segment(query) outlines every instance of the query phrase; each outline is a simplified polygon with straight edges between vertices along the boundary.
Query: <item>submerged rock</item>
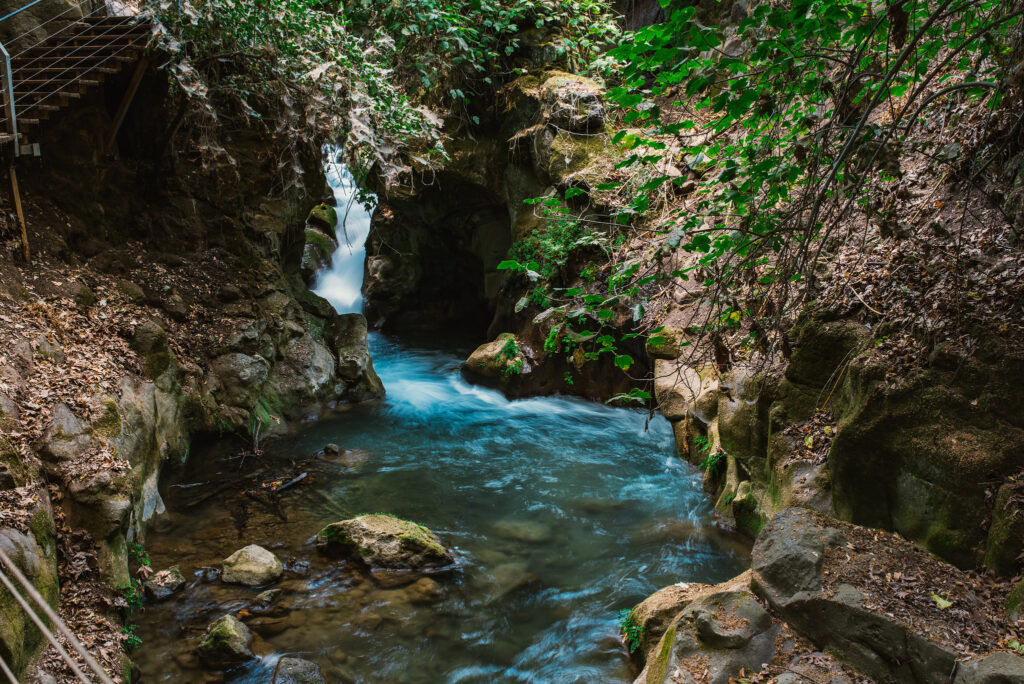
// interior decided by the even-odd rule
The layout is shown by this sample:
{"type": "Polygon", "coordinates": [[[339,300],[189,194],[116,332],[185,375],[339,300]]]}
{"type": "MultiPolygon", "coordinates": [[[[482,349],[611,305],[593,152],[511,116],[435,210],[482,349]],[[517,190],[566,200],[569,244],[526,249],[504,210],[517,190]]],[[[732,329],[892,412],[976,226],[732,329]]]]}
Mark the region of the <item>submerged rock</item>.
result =
{"type": "Polygon", "coordinates": [[[239,584],[250,586],[260,586],[268,584],[280,578],[283,572],[283,564],[273,553],[257,545],[250,545],[237,551],[223,561],[222,581],[226,583],[239,584]]]}
{"type": "Polygon", "coordinates": [[[147,596],[153,600],[158,601],[166,599],[184,587],[186,583],[185,579],[178,566],[173,566],[169,568],[158,572],[153,575],[146,581],[145,590],[147,596]]]}
{"type": "Polygon", "coordinates": [[[222,617],[210,624],[198,648],[198,654],[201,660],[216,667],[232,666],[255,658],[251,648],[253,638],[247,627],[231,614],[222,617]]]}
{"type": "Polygon", "coordinates": [[[356,555],[370,566],[400,569],[426,569],[444,567],[454,562],[452,555],[445,549],[440,539],[424,526],[387,515],[377,514],[363,516],[331,524],[321,530],[317,536],[318,547],[324,552],[356,555]]]}
{"type": "Polygon", "coordinates": [[[504,520],[496,523],[492,526],[493,532],[500,537],[511,540],[529,543],[542,543],[550,540],[552,536],[552,531],[549,525],[534,521],[512,520],[504,520]]]}
{"type": "Polygon", "coordinates": [[[307,660],[291,657],[283,657],[279,661],[274,673],[273,684],[325,684],[325,680],[317,664],[307,660]]]}

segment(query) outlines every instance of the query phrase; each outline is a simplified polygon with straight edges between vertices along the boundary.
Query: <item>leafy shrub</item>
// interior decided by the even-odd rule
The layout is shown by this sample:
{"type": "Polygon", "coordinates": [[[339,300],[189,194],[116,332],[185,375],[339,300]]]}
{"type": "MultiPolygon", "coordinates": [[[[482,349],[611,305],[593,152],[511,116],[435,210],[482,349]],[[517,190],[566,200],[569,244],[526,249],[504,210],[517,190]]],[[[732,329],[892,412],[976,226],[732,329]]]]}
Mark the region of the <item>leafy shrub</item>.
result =
{"type": "Polygon", "coordinates": [[[624,642],[626,645],[630,654],[634,653],[640,645],[644,632],[643,626],[637,623],[632,610],[624,609],[619,612],[619,630],[624,642]]]}

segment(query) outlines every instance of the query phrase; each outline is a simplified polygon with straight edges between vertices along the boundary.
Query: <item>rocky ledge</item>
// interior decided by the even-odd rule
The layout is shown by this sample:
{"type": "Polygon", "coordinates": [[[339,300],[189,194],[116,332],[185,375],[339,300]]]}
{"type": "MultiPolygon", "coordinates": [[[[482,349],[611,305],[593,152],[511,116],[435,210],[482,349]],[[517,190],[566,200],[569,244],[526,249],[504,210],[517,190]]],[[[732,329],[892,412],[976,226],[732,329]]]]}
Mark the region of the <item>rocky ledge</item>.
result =
{"type": "Polygon", "coordinates": [[[1009,585],[994,585],[939,561],[899,536],[840,522],[806,509],[788,509],[778,513],[760,533],[753,550],[751,571],[720,585],[678,584],[661,590],[633,609],[623,624],[624,635],[643,668],[636,684],[659,684],[673,682],[727,682],[756,673],[782,681],[860,681],[864,676],[879,682],[989,684],[1024,681],[1024,659],[1013,650],[1023,634],[1007,607],[1009,585]]]}

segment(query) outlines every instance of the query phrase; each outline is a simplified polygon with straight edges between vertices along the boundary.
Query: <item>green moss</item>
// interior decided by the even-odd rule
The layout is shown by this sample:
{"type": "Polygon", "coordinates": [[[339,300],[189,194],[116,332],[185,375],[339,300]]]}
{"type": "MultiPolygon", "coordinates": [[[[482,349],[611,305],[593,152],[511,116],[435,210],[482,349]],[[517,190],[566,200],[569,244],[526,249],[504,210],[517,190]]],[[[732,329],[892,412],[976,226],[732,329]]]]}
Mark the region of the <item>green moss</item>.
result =
{"type": "Polygon", "coordinates": [[[311,209],[307,217],[307,223],[320,227],[333,238],[335,238],[335,226],[337,222],[337,214],[335,208],[323,203],[321,203],[311,209]]]}
{"type": "Polygon", "coordinates": [[[307,227],[305,230],[305,243],[314,247],[319,253],[319,261],[324,262],[330,258],[335,248],[335,246],[331,239],[320,230],[314,227],[307,227]]]}
{"type": "Polygon", "coordinates": [[[108,397],[103,400],[103,413],[91,424],[91,428],[94,435],[102,439],[108,440],[116,438],[121,435],[122,429],[122,424],[119,407],[116,402],[112,398],[108,397]]]}
{"type": "Polygon", "coordinates": [[[1020,581],[1014,587],[1008,595],[1005,601],[1004,606],[1006,613],[1011,619],[1016,619],[1012,616],[1020,617],[1024,611],[1024,581],[1020,581]]]}
{"type": "Polygon", "coordinates": [[[676,628],[673,624],[665,633],[660,643],[657,657],[648,666],[647,684],[661,684],[665,676],[669,659],[672,652],[672,648],[676,634],[676,628]]]}
{"type": "Polygon", "coordinates": [[[573,179],[581,179],[592,187],[603,182],[613,171],[617,158],[615,149],[607,135],[578,135],[559,130],[551,144],[548,172],[554,182],[564,184],[573,179]]]}

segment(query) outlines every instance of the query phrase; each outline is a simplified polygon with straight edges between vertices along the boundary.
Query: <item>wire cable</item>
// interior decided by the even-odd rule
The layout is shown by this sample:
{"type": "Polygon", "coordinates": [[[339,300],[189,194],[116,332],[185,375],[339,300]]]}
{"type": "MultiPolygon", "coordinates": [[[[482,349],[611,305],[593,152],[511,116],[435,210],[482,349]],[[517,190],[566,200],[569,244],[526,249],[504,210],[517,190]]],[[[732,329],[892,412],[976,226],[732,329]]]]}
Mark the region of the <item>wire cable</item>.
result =
{"type": "MultiPolygon", "coordinates": [[[[27,579],[0,547],[0,559],[23,587],[28,595],[36,602],[46,616],[66,639],[94,673],[102,684],[115,684],[110,677],[84,647],[80,641],[70,630],[37,590],[27,579]]],[[[0,572],[0,580],[8,589],[59,652],[63,654],[71,667],[85,682],[90,681],[82,676],[79,670],[72,660],[58,643],[56,639],[39,618],[26,604],[23,597],[17,592],[3,572],[0,572]]]]}
{"type": "MultiPolygon", "coordinates": [[[[97,68],[127,49],[137,47],[134,38],[131,41],[103,59],[97,64],[69,79],[69,82],[63,85],[54,92],[49,93],[24,109],[22,113],[39,104],[44,100],[82,79],[84,75],[97,68]]],[[[73,65],[66,68],[29,91],[23,93],[15,99],[15,105],[42,91],[50,84],[60,80],[63,75],[77,70],[81,66],[73,65]]],[[[100,54],[82,54],[76,59],[86,59],[92,57],[100,57],[100,54]]],[[[70,58],[80,49],[89,47],[88,42],[65,57],[70,58]]],[[[100,38],[121,25],[112,28],[95,38],[100,38]]],[[[94,50],[101,46],[93,46],[94,50]]],[[[21,71],[22,67],[15,71],[21,71]]]]}
{"type": "Polygon", "coordinates": [[[2,657],[0,657],[0,669],[6,676],[11,683],[12,684],[19,684],[17,679],[2,657]]]}

